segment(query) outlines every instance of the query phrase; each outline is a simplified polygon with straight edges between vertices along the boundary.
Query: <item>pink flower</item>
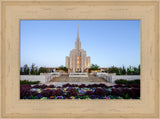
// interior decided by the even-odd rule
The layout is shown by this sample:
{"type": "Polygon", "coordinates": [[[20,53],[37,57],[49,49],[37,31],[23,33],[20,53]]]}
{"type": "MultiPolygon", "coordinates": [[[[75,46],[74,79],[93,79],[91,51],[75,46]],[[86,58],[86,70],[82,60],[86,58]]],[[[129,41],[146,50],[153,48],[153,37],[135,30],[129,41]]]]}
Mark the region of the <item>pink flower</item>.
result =
{"type": "Polygon", "coordinates": [[[110,99],[110,97],[106,97],[106,99],[110,99]]]}

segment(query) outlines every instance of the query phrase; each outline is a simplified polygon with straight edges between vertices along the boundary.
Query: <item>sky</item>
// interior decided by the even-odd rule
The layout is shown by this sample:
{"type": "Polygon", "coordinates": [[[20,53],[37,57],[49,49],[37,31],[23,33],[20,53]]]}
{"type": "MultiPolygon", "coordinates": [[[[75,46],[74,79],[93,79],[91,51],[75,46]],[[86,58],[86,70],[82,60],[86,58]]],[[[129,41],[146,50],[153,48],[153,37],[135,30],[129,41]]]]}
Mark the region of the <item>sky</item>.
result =
{"type": "Polygon", "coordinates": [[[86,50],[87,56],[91,56],[91,64],[96,64],[101,67],[108,67],[115,66],[119,67],[123,66],[128,67],[129,65],[134,66],[138,66],[140,63],[140,20],[20,20],[20,62],[21,60],[20,66],[24,66],[26,63],[29,67],[33,63],[39,67],[58,67],[62,65],[65,66],[65,57],[69,55],[70,51],[75,48],[75,43],[77,35],[77,25],[79,25],[79,33],[81,44],[82,49],[86,50]]]}

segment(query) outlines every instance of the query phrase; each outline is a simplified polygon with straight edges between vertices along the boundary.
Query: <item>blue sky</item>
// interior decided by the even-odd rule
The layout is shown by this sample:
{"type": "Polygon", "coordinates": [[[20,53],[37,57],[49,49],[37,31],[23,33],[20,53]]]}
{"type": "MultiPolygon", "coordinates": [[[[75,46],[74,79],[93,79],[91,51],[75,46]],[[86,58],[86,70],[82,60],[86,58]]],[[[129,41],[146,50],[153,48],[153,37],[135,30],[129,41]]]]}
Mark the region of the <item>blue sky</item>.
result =
{"type": "Polygon", "coordinates": [[[70,50],[75,49],[75,44],[77,32],[77,24],[79,24],[79,32],[81,43],[81,48],[87,51],[87,55],[91,57],[91,64],[96,64],[101,67],[120,66],[124,66],[126,67],[130,65],[134,66],[138,66],[140,63],[140,20],[21,20],[20,25],[20,54],[21,66],[24,66],[24,64],[28,64],[30,67],[33,62],[39,67],[43,66],[50,67],[57,67],[61,65],[65,65],[65,56],[69,56],[70,50]]]}

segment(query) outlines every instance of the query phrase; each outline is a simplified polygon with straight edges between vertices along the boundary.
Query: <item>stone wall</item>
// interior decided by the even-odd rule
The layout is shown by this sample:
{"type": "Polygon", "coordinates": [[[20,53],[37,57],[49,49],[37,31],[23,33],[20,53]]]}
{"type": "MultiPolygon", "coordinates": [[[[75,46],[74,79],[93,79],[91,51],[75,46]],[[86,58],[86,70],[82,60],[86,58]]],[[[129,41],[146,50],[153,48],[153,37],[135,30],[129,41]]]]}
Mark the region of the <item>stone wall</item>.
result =
{"type": "Polygon", "coordinates": [[[40,73],[40,75],[20,75],[20,80],[24,80],[33,81],[40,81],[40,83],[46,83],[53,79],[54,77],[58,77],[61,76],[61,73],[57,72],[59,73],[40,73]]]}
{"type": "Polygon", "coordinates": [[[102,77],[103,78],[107,81],[111,83],[115,83],[115,81],[120,79],[131,80],[140,79],[140,75],[117,75],[114,73],[115,74],[101,73],[96,73],[95,75],[98,77],[102,77]]]}
{"type": "Polygon", "coordinates": [[[115,75],[111,76],[112,80],[111,79],[111,83],[115,83],[115,81],[120,79],[131,80],[140,79],[140,75],[116,75],[114,76],[115,75]]]}
{"type": "Polygon", "coordinates": [[[33,81],[40,81],[40,83],[46,83],[46,79],[45,76],[39,75],[20,75],[20,80],[24,80],[33,81]]]}
{"type": "Polygon", "coordinates": [[[63,73],[58,72],[53,72],[55,73],[41,73],[39,74],[47,77],[51,76],[56,77],[62,76],[60,75],[63,73]]]}

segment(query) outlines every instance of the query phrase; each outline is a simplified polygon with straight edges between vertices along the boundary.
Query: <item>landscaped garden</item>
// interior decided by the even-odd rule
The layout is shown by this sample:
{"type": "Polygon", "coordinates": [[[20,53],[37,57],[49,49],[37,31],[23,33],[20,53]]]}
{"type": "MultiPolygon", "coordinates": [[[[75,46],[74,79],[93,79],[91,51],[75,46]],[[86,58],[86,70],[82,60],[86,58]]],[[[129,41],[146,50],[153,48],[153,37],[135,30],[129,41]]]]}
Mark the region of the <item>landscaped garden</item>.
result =
{"type": "Polygon", "coordinates": [[[91,84],[87,85],[83,84],[79,85],[75,84],[70,84],[68,83],[61,86],[50,85],[40,84],[35,84],[37,83],[36,81],[34,85],[33,83],[23,83],[21,80],[20,91],[20,98],[23,99],[140,99],[140,81],[138,80],[132,81],[132,82],[124,80],[117,80],[117,84],[113,86],[108,86],[104,84],[91,84]],[[122,83],[126,82],[125,83],[125,84],[122,83]]]}

